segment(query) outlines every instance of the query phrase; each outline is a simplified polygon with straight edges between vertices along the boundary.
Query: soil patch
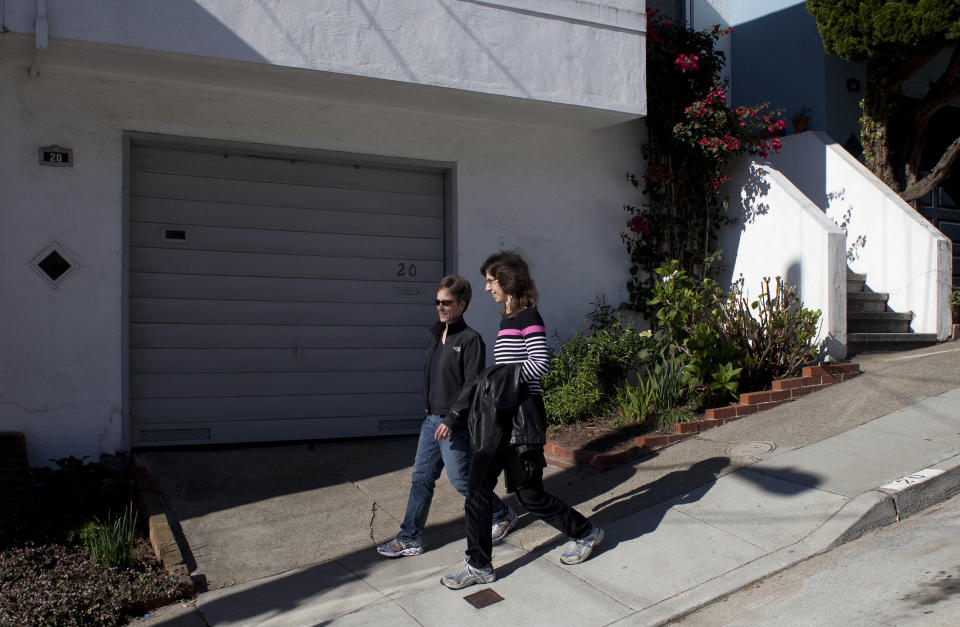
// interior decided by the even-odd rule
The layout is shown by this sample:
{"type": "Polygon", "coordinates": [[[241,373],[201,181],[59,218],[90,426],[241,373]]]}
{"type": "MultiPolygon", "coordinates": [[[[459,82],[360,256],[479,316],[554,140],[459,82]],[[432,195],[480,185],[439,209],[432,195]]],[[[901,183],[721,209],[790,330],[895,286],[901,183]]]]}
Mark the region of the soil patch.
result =
{"type": "Polygon", "coordinates": [[[635,437],[652,433],[651,426],[647,423],[630,423],[623,425],[617,425],[611,419],[603,417],[597,417],[570,424],[549,426],[547,433],[548,440],[569,450],[584,449],[599,452],[617,452],[632,448],[635,444],[635,437]]]}
{"type": "MultiPolygon", "coordinates": [[[[635,446],[635,437],[664,434],[673,432],[655,431],[650,421],[638,423],[617,424],[615,417],[597,417],[565,425],[555,425],[548,427],[546,436],[549,441],[570,450],[582,449],[602,453],[614,453],[630,449],[635,446]]],[[[693,416],[693,421],[705,418],[702,412],[693,416]]]]}

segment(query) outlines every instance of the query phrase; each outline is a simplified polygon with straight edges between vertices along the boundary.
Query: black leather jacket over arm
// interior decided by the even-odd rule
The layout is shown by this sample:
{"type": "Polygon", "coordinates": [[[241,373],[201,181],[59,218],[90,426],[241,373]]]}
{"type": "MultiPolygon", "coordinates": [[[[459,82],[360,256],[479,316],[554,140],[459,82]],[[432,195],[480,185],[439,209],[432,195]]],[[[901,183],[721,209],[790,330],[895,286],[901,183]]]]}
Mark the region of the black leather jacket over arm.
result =
{"type": "Polygon", "coordinates": [[[504,443],[516,447],[518,453],[522,454],[528,450],[541,450],[546,441],[541,397],[529,393],[525,384],[520,383],[521,370],[519,364],[497,364],[482,371],[475,381],[471,407],[468,423],[470,428],[471,444],[475,452],[483,454],[494,454],[504,443]]]}

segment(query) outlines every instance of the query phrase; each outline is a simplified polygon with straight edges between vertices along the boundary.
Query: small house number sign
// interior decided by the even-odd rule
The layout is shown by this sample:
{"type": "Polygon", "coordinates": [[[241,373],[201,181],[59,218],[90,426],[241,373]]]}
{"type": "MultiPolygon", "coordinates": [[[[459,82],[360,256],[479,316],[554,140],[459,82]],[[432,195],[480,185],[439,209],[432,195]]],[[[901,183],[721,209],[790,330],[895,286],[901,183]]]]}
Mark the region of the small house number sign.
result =
{"type": "Polygon", "coordinates": [[[39,148],[39,164],[44,166],[61,167],[73,167],[73,150],[57,145],[53,145],[39,148]]]}

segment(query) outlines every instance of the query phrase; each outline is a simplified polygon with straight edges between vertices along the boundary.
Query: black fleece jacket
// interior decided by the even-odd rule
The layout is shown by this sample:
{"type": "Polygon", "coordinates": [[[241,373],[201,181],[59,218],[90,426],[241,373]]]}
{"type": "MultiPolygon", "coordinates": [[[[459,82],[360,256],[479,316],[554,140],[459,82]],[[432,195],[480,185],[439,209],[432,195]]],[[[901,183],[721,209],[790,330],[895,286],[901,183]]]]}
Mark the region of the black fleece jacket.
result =
{"type": "Polygon", "coordinates": [[[466,427],[465,419],[469,412],[471,389],[470,385],[484,367],[486,359],[485,345],[480,335],[466,324],[462,317],[448,326],[446,341],[438,354],[437,349],[446,324],[438,322],[433,325],[431,342],[428,348],[424,368],[424,402],[425,412],[444,416],[443,423],[450,428],[466,427]],[[435,387],[431,394],[430,383],[431,365],[435,355],[439,361],[436,371],[435,387]],[[431,396],[435,399],[432,407],[430,402],[431,396]]]}

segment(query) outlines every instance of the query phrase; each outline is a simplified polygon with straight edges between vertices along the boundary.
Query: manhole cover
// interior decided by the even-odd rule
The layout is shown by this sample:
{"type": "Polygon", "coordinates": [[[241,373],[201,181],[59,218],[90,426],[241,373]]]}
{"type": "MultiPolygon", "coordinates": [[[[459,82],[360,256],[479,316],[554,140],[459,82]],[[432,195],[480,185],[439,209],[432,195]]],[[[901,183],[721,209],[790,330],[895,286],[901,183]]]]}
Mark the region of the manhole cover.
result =
{"type": "Polygon", "coordinates": [[[735,445],[726,450],[727,455],[738,458],[749,457],[757,457],[769,452],[776,448],[775,444],[769,442],[757,441],[752,442],[746,442],[735,445]]]}

